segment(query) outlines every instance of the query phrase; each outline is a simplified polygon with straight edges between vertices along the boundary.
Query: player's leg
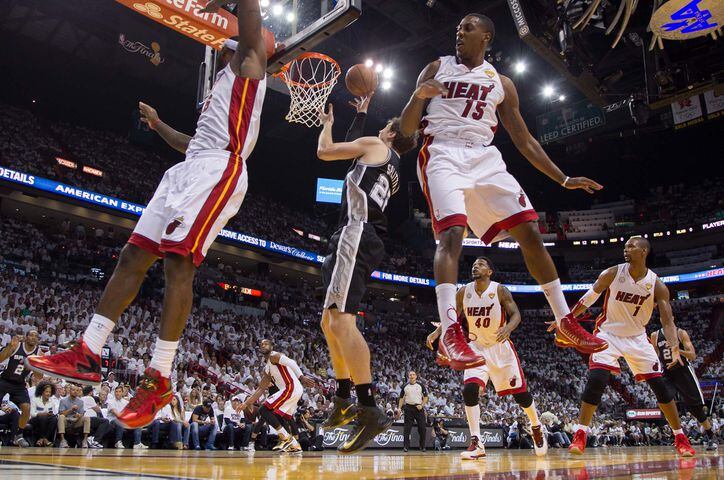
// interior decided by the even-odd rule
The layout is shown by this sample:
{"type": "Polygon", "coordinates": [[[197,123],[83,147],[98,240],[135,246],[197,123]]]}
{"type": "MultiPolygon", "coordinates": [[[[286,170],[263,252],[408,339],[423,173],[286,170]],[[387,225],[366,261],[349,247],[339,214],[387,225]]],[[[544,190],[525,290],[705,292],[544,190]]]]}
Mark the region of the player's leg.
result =
{"type": "Polygon", "coordinates": [[[576,454],[583,454],[586,446],[587,436],[590,432],[590,424],[600,402],[605,389],[609,382],[612,369],[598,368],[592,368],[589,372],[587,382],[581,397],[581,403],[578,422],[571,445],[569,447],[570,452],[576,454]]]}
{"type": "Polygon", "coordinates": [[[460,453],[462,459],[467,460],[474,460],[486,456],[484,445],[481,440],[480,425],[480,417],[481,415],[479,402],[480,386],[484,388],[488,378],[487,373],[487,365],[471,369],[465,370],[464,376],[463,397],[466,417],[471,436],[471,440],[467,449],[460,453]]]}
{"type": "Polygon", "coordinates": [[[458,274],[458,264],[462,248],[462,241],[467,223],[464,191],[471,186],[472,182],[463,172],[467,172],[467,163],[463,153],[464,147],[448,144],[434,144],[432,137],[426,137],[418,156],[417,172],[422,191],[427,201],[434,232],[439,241],[434,258],[434,272],[438,310],[442,331],[438,347],[438,362],[444,365],[448,364],[457,371],[483,364],[484,360],[470,349],[459,323],[457,322],[456,301],[458,274]]]}
{"type": "Polygon", "coordinates": [[[675,438],[675,446],[679,454],[683,456],[693,456],[695,453],[683,431],[675,400],[675,389],[663,376],[663,368],[653,346],[645,333],[638,336],[621,338],[617,340],[625,358],[637,382],[646,381],[656,397],[659,407],[673,431],[675,438]]]}
{"type": "Polygon", "coordinates": [[[11,394],[11,400],[19,406],[20,410],[20,416],[18,420],[18,434],[15,439],[15,444],[23,448],[31,446],[23,436],[23,431],[27,424],[30,417],[30,400],[27,391],[24,386],[21,386],[21,391],[16,394],[11,394]]]}
{"type": "Polygon", "coordinates": [[[695,373],[693,368],[690,364],[689,366],[666,371],[665,376],[680,394],[689,412],[696,418],[700,425],[706,444],[706,450],[716,450],[718,447],[716,440],[716,436],[712,430],[712,424],[708,415],[704,397],[695,373]]]}
{"type": "Polygon", "coordinates": [[[335,334],[331,327],[331,314],[329,309],[324,309],[321,324],[321,326],[329,349],[332,366],[335,373],[335,378],[337,383],[337,387],[333,401],[334,406],[330,415],[325,421],[322,426],[326,429],[335,428],[350,423],[354,418],[355,408],[351,402],[351,390],[352,382],[350,372],[345,361],[342,348],[339,343],[335,334]]]}

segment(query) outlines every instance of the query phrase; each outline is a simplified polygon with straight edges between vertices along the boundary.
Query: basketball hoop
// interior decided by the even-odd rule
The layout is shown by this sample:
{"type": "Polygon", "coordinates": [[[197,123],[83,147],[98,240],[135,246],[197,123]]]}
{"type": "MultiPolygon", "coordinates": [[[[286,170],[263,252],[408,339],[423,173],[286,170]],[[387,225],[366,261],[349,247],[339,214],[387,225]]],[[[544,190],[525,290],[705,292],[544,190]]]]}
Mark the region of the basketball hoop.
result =
{"type": "Polygon", "coordinates": [[[275,76],[280,77],[289,89],[291,100],[289,112],[285,118],[290,122],[300,123],[310,127],[321,125],[319,114],[321,110],[325,108],[325,104],[341,73],[341,69],[336,61],[327,55],[311,52],[305,52],[284,66],[275,76]]]}

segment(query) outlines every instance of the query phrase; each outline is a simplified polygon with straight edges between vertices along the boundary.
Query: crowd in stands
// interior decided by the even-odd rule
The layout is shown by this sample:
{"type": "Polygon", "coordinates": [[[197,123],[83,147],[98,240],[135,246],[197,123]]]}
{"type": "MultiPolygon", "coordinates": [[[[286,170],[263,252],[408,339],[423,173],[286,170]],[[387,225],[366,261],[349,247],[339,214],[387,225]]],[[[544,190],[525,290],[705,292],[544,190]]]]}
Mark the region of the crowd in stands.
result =
{"type": "MultiPolygon", "coordinates": [[[[107,344],[111,354],[110,375],[105,389],[84,393],[67,384],[53,384],[48,391],[58,399],[80,397],[85,409],[98,413],[95,420],[66,419],[66,426],[77,431],[81,445],[136,445],[159,445],[157,430],[165,432],[174,448],[229,447],[223,414],[237,395],[242,399],[256,387],[262,362],[257,347],[261,338],[271,338],[278,349],[297,361],[302,369],[318,379],[318,386],[304,392],[302,410],[308,419],[297,418],[300,426],[325,416],[336,385],[319,327],[320,303],[315,298],[316,284],[303,280],[275,279],[269,274],[251,273],[210,259],[200,269],[196,279],[196,305],[180,343],[173,379],[179,408],[160,413],[157,424],[143,433],[146,442],[139,442],[138,432],[119,432],[113,422],[113,399],[118,392],[120,403],[131,394],[136,381],[150,360],[161,304],[162,272],[158,266],[151,270],[140,296],[122,317],[107,344]],[[218,286],[219,281],[256,288],[264,292],[262,297],[246,297],[218,286]],[[124,386],[117,392],[116,382],[124,386]]],[[[65,346],[83,332],[100,295],[103,275],[109,275],[122,241],[106,231],[75,234],[51,231],[3,216],[0,228],[0,344],[5,345],[13,334],[38,329],[43,347],[65,346]],[[89,272],[88,265],[98,265],[98,273],[89,272]]],[[[432,353],[424,348],[424,340],[435,318],[435,306],[409,298],[394,303],[377,295],[370,295],[358,324],[371,345],[377,396],[390,415],[395,415],[396,404],[407,370],[415,370],[430,392],[429,417],[462,418],[461,375],[434,364],[432,353]]],[[[557,349],[543,330],[552,313],[545,309],[523,311],[524,321],[513,336],[529,385],[541,413],[548,413],[550,438],[565,446],[566,423],[576,418],[580,393],[586,379],[586,364],[574,351],[557,349]]],[[[626,403],[651,407],[656,405],[646,388],[635,385],[626,373],[608,389],[594,424],[594,442],[610,444],[666,441],[667,428],[622,425],[618,420],[626,403]]],[[[509,397],[499,398],[489,387],[481,401],[486,422],[504,425],[509,445],[526,447],[526,422],[520,421],[520,409],[509,397]]],[[[674,302],[676,316],[689,331],[702,359],[720,340],[706,332],[707,317],[712,318],[713,300],[703,301],[674,302]]],[[[239,447],[250,448],[249,423],[237,414],[234,420],[239,447]]],[[[47,434],[32,443],[49,441],[51,428],[43,424],[36,429],[47,434]]],[[[306,440],[308,448],[319,443],[313,434],[306,440]]],[[[261,435],[256,443],[267,446],[271,441],[261,435]]],[[[48,379],[34,378],[33,385],[48,379]]],[[[249,422],[254,412],[247,412],[249,422]]]]}

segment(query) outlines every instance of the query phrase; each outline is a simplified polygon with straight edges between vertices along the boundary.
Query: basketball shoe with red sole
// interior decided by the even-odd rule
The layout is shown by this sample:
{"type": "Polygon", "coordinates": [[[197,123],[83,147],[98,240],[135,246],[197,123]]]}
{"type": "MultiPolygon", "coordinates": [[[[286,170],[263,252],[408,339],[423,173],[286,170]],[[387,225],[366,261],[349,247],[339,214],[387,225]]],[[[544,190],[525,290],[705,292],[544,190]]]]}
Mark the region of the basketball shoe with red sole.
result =
{"type": "Polygon", "coordinates": [[[678,454],[683,457],[693,457],[696,452],[692,447],[687,437],[682,433],[675,435],[674,445],[676,449],[678,454]]]}
{"type": "Polygon", "coordinates": [[[438,342],[438,350],[435,362],[442,366],[449,366],[453,369],[458,371],[476,367],[485,364],[485,359],[480,355],[474,352],[469,345],[466,339],[460,323],[456,322],[448,327],[438,342]]]}
{"type": "Polygon", "coordinates": [[[572,313],[570,313],[564,317],[560,321],[556,331],[556,345],[563,347],[572,347],[585,354],[590,354],[600,352],[608,348],[608,343],[585,330],[580,324],[578,319],[574,317],[572,313]]]}
{"type": "Polygon", "coordinates": [[[160,372],[152,368],[148,367],[141,378],[135,392],[134,396],[120,413],[117,417],[117,422],[127,429],[133,429],[142,428],[153,422],[158,411],[171,402],[173,395],[171,380],[162,376],[160,372]]]}
{"type": "Polygon", "coordinates": [[[25,366],[30,370],[76,383],[95,386],[100,385],[102,379],[100,355],[92,352],[82,338],[68,350],[52,355],[42,356],[34,355],[25,358],[25,366]]]}
{"type": "Polygon", "coordinates": [[[587,439],[587,435],[585,431],[580,429],[575,432],[571,445],[570,444],[569,448],[570,453],[578,455],[582,455],[585,451],[587,439]]]}

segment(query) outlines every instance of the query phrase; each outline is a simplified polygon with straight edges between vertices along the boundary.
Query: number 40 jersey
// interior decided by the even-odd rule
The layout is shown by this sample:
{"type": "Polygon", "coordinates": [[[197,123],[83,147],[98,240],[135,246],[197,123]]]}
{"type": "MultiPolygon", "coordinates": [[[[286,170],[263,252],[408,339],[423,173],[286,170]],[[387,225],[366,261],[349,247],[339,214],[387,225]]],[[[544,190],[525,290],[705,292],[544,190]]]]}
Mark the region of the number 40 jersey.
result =
{"type": "Polygon", "coordinates": [[[475,288],[475,282],[471,282],[466,285],[463,300],[463,308],[467,320],[470,340],[482,347],[490,347],[498,343],[496,339],[496,333],[506,322],[505,314],[499,299],[498,290],[499,283],[491,281],[488,287],[482,294],[478,295],[475,288]]]}
{"type": "Polygon", "coordinates": [[[400,158],[394,150],[388,148],[388,157],[386,162],[378,165],[369,165],[362,162],[359,158],[354,161],[346,176],[342,193],[342,202],[339,225],[340,228],[350,224],[368,223],[374,226],[377,232],[385,232],[387,228],[387,221],[384,211],[391,196],[399,191],[399,170],[400,158]]]}

